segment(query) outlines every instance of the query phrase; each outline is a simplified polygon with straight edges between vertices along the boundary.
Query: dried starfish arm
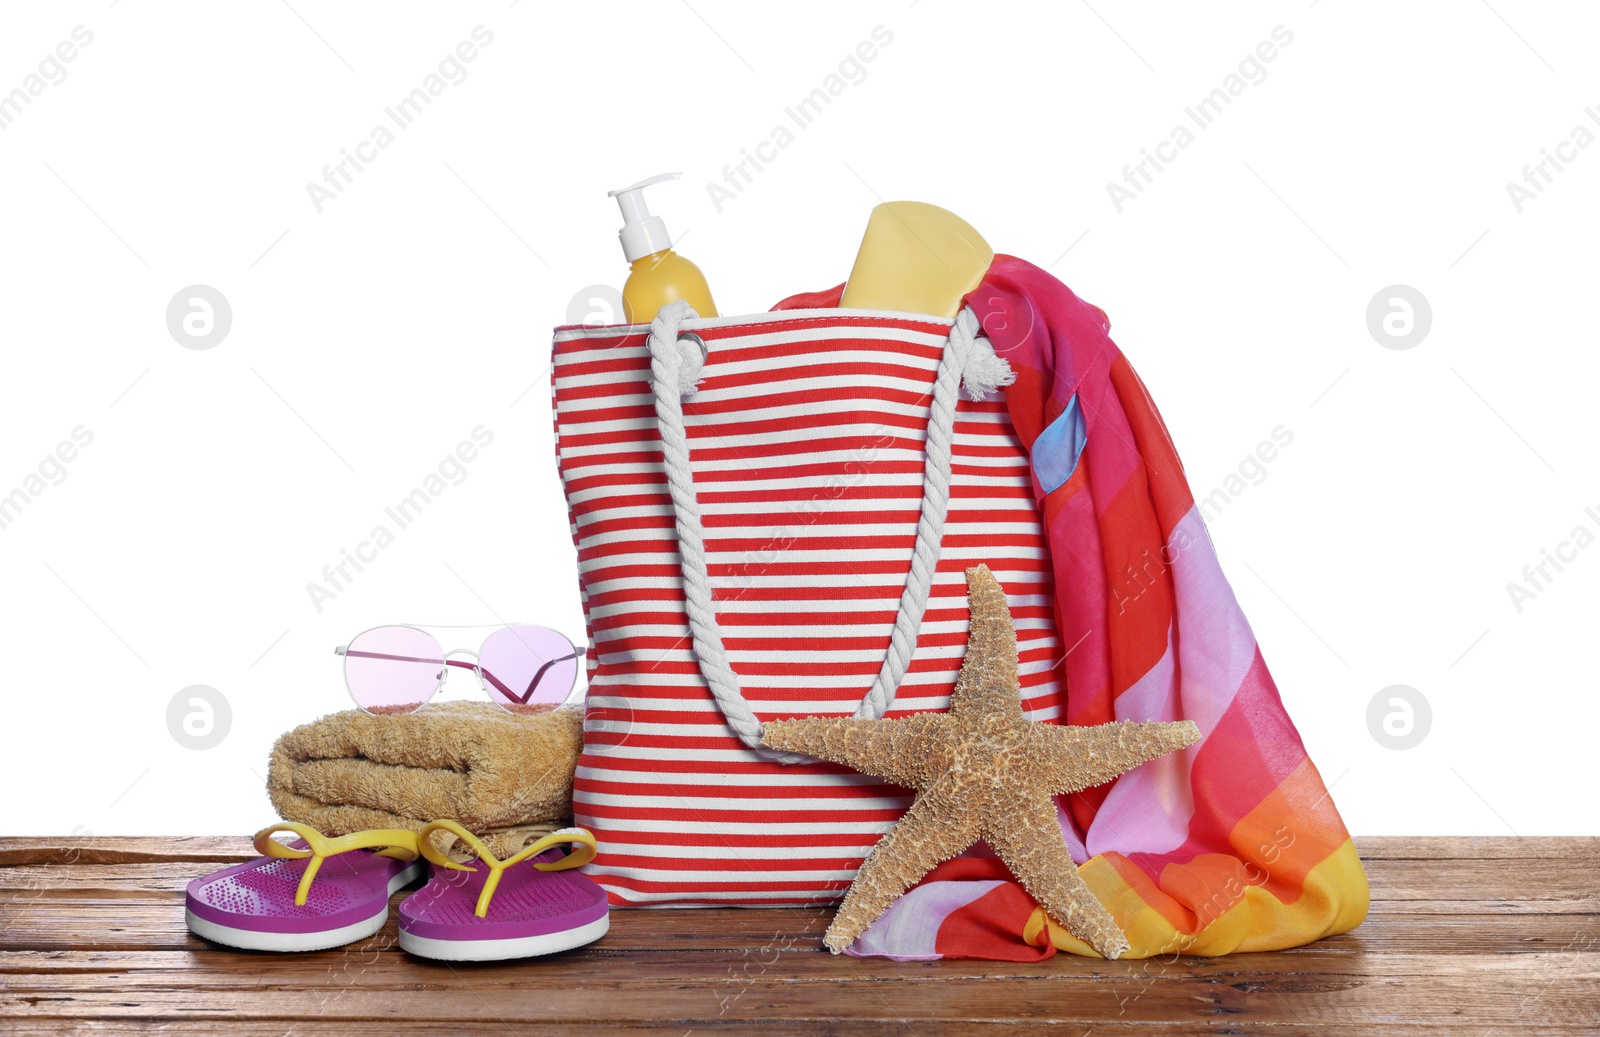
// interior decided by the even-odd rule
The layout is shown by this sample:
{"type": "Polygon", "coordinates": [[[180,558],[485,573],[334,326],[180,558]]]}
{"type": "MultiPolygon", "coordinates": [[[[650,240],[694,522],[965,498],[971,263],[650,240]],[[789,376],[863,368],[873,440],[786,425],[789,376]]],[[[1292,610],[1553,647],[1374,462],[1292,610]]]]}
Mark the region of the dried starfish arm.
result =
{"type": "Polygon", "coordinates": [[[1056,921],[1107,959],[1116,959],[1129,948],[1126,938],[1110,913],[1085,884],[1063,840],[1052,797],[1034,794],[1016,802],[1008,817],[985,826],[982,836],[1032,897],[1056,921]]]}
{"type": "Polygon", "coordinates": [[[1004,590],[986,564],[966,570],[970,615],[968,644],[949,710],[956,715],[995,712],[1022,719],[1016,635],[1004,590]]]}
{"type": "Polygon", "coordinates": [[[1106,782],[1148,761],[1193,744],[1201,739],[1199,729],[1192,721],[1170,722],[1118,722],[1089,726],[1033,724],[1028,735],[1034,743],[1033,751],[1043,763],[1045,790],[1057,794],[1071,793],[1106,782]]]}
{"type": "Polygon", "coordinates": [[[812,717],[766,723],[763,728],[763,745],[769,748],[799,752],[844,765],[894,784],[913,789],[924,787],[938,772],[937,762],[926,748],[945,719],[940,714],[917,714],[895,720],[875,721],[856,718],[834,718],[812,717]]]}
{"type": "Polygon", "coordinates": [[[865,860],[824,937],[824,944],[834,953],[840,953],[881,916],[887,907],[935,866],[961,853],[979,838],[977,818],[967,818],[937,786],[921,795],[874,847],[865,860]]]}

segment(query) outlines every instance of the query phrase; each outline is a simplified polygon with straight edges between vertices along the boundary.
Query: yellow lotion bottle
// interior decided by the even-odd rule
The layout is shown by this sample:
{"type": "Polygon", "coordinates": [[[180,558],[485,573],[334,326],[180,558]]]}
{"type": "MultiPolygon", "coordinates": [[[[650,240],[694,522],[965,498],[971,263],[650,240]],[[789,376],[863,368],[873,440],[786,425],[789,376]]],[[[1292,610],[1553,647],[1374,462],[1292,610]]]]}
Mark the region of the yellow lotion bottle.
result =
{"type": "Polygon", "coordinates": [[[687,301],[700,317],[715,317],[717,313],[706,279],[695,263],[674,252],[662,218],[650,214],[643,196],[643,188],[665,180],[681,178],[682,173],[669,173],[648,178],[628,187],[607,192],[617,199],[625,222],[618,234],[631,272],[623,287],[624,316],[627,323],[650,323],[663,306],[681,299],[687,301]]]}

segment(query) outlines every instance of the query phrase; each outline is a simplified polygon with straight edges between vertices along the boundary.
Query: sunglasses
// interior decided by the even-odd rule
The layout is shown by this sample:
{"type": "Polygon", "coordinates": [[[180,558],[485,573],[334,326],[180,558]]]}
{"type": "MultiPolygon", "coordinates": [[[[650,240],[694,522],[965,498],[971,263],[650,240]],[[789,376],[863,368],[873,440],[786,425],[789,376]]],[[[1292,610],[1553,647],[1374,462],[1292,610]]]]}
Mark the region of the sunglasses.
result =
{"type": "Polygon", "coordinates": [[[473,670],[490,699],[511,712],[550,708],[565,701],[574,687],[578,661],[586,651],[555,630],[535,625],[509,625],[489,633],[476,653],[468,649],[445,650],[434,636],[413,626],[392,625],[373,628],[356,636],[348,645],[335,647],[335,654],[344,657],[344,677],[351,697],[362,710],[376,714],[411,713],[421,708],[443,686],[449,666],[473,670]],[[472,656],[471,661],[451,657],[464,654],[472,656]]]}

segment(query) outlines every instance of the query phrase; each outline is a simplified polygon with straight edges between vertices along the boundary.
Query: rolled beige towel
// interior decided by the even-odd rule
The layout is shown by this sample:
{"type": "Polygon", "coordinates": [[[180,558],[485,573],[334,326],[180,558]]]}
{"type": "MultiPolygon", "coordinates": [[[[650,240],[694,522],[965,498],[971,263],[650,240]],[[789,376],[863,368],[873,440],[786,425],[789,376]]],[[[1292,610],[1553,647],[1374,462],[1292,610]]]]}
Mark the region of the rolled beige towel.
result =
{"type": "Polygon", "coordinates": [[[573,776],[582,741],[583,706],[512,713],[486,701],[447,701],[407,714],[374,715],[358,710],[340,711],[282,734],[274,746],[267,781],[270,799],[283,819],[308,824],[331,836],[371,828],[401,828],[417,831],[430,820],[452,819],[482,838],[503,859],[541,835],[565,825],[570,817],[573,776]]]}

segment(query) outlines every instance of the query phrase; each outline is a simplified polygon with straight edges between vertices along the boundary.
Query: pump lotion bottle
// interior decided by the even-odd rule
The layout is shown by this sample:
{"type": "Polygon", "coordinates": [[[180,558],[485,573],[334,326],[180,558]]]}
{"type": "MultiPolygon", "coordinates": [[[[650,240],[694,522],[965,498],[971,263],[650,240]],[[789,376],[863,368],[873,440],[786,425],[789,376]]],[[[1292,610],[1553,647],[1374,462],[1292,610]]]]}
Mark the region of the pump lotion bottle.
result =
{"type": "Polygon", "coordinates": [[[706,279],[695,263],[674,252],[662,218],[650,214],[643,196],[643,188],[665,180],[681,178],[682,173],[669,173],[647,178],[628,187],[608,192],[609,196],[617,198],[625,223],[618,233],[624,253],[630,264],[630,273],[623,287],[624,317],[629,324],[650,323],[663,306],[681,299],[687,301],[700,317],[713,317],[717,314],[706,279]]]}

